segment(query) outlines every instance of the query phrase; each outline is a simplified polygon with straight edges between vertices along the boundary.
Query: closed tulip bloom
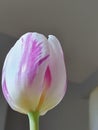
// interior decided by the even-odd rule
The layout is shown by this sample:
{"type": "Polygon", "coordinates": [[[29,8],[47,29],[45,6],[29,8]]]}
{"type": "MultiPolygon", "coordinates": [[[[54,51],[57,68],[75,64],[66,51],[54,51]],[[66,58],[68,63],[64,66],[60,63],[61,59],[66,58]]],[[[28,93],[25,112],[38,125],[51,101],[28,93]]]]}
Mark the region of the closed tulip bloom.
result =
{"type": "Polygon", "coordinates": [[[18,112],[26,114],[30,112],[30,111],[35,112],[37,111],[41,115],[45,114],[46,112],[56,106],[62,99],[65,93],[66,89],[66,73],[64,61],[63,52],[60,44],[58,40],[55,36],[51,35],[48,36],[48,40],[44,35],[34,32],[30,32],[25,34],[21,37],[20,38],[11,49],[7,55],[4,64],[2,72],[2,87],[3,93],[7,101],[11,108],[18,112]]]}

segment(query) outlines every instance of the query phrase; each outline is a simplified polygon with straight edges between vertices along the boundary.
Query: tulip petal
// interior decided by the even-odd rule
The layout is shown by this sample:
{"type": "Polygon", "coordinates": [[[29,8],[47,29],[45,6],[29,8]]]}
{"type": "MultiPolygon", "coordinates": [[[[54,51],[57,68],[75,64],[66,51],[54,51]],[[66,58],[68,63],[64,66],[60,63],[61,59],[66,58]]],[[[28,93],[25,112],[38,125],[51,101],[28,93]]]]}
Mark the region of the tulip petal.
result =
{"type": "Polygon", "coordinates": [[[4,77],[6,81],[7,86],[7,90],[10,96],[14,103],[19,109],[17,109],[17,111],[20,109],[24,109],[18,112],[20,112],[27,113],[28,111],[35,110],[41,95],[43,88],[43,80],[47,66],[48,62],[49,54],[48,43],[46,38],[44,35],[36,33],[28,33],[24,35],[16,42],[16,43],[10,51],[7,57],[6,56],[5,64],[3,69],[4,73],[4,77]]]}
{"type": "MultiPolygon", "coordinates": [[[[47,52],[44,51],[47,51],[47,48],[45,48],[47,44],[43,44],[46,43],[39,39],[39,33],[38,35],[35,33],[34,32],[32,37],[32,33],[31,33],[27,35],[25,41],[22,42],[25,43],[23,42],[27,43],[24,45],[24,50],[21,62],[20,64],[19,77],[22,77],[21,73],[22,74],[24,75],[25,71],[27,76],[26,79],[28,79],[30,84],[32,84],[32,80],[33,82],[35,75],[36,77],[36,74],[38,67],[44,60],[48,58],[49,55],[48,54],[46,55],[47,52]]],[[[42,38],[40,39],[45,39],[43,40],[47,41],[43,35],[42,34],[42,38]]],[[[23,35],[22,39],[24,40],[25,35],[24,37],[23,35]]]]}
{"type": "Polygon", "coordinates": [[[40,110],[41,115],[45,114],[46,112],[56,106],[62,99],[65,93],[66,89],[66,73],[64,61],[63,52],[59,42],[55,36],[50,35],[48,39],[48,43],[50,50],[49,64],[49,68],[51,73],[51,83],[50,87],[46,93],[46,96],[43,104],[40,110]]]}
{"type": "Polygon", "coordinates": [[[50,66],[48,66],[45,72],[45,74],[43,84],[43,88],[42,92],[40,96],[39,102],[37,106],[36,111],[40,111],[41,108],[44,102],[47,92],[49,89],[51,85],[51,73],[49,67],[50,66]]]}
{"type": "Polygon", "coordinates": [[[17,106],[16,107],[15,100],[14,102],[12,97],[11,99],[11,96],[8,91],[6,81],[5,79],[6,75],[6,67],[9,57],[10,54],[12,50],[7,54],[7,55],[5,60],[2,72],[2,89],[4,96],[11,108],[17,111],[20,111],[22,113],[26,113],[22,110],[24,109],[22,109],[17,106]]]}
{"type": "Polygon", "coordinates": [[[16,111],[18,111],[22,113],[24,113],[26,112],[22,110],[24,109],[22,109],[17,106],[16,105],[15,103],[9,94],[7,89],[6,82],[5,80],[2,80],[2,87],[3,85],[2,90],[4,94],[4,96],[11,108],[15,110],[16,111]]]}

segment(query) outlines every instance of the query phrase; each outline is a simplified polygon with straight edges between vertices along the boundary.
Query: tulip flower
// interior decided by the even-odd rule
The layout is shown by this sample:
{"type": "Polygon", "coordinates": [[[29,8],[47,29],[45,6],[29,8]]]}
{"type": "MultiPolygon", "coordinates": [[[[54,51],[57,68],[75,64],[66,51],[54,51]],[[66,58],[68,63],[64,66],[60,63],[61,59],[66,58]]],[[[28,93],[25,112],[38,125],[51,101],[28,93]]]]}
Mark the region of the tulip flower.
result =
{"type": "Polygon", "coordinates": [[[3,93],[8,103],[12,109],[21,113],[28,114],[31,123],[30,128],[31,129],[38,129],[38,126],[35,125],[39,123],[34,123],[39,115],[43,115],[49,110],[56,106],[62,99],[65,93],[66,89],[66,73],[64,59],[63,52],[60,43],[56,37],[52,35],[48,35],[48,40],[44,35],[34,32],[29,32],[20,37],[20,38],[16,43],[11,49],[7,55],[4,64],[2,72],[2,87],[3,93]],[[32,123],[32,119],[33,121],[33,126],[32,123]]]}

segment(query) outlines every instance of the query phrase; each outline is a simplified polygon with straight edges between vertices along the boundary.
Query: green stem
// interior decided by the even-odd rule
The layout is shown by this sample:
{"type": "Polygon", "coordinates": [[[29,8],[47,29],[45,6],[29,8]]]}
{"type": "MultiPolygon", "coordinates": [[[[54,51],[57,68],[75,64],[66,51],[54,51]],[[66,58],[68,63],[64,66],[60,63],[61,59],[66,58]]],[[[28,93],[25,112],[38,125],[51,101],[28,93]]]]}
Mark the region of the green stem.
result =
{"type": "Polygon", "coordinates": [[[30,130],[39,130],[39,113],[37,112],[29,112],[28,114],[29,120],[30,130]]]}

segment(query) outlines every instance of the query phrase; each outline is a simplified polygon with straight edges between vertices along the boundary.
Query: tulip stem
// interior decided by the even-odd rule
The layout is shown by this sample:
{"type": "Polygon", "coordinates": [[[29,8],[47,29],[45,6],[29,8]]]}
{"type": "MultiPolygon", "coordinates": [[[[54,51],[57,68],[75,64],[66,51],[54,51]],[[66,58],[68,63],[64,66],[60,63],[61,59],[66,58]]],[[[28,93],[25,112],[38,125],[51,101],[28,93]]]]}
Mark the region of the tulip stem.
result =
{"type": "Polygon", "coordinates": [[[39,113],[37,112],[30,112],[28,113],[29,121],[30,130],[39,130],[39,113]]]}

